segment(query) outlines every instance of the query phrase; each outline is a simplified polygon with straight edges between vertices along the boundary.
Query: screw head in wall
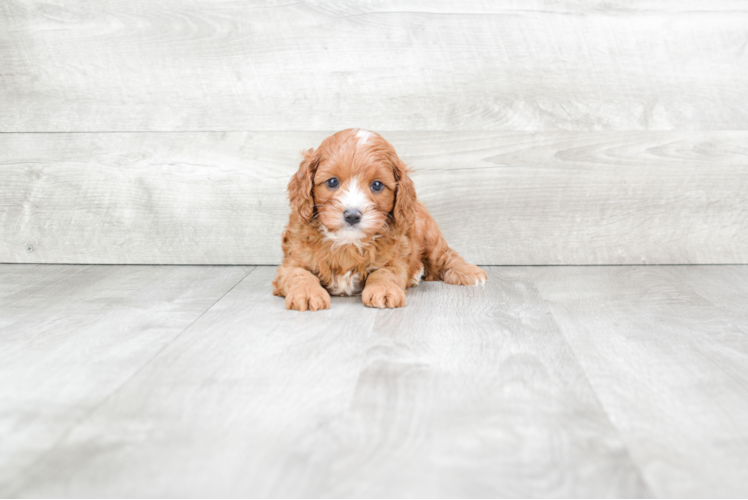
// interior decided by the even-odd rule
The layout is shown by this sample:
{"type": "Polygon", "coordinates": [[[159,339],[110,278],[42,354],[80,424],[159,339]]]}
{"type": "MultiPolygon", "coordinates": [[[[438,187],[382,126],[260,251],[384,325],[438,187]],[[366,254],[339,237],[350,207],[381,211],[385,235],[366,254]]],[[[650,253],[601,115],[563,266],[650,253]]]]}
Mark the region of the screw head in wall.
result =
{"type": "Polygon", "coordinates": [[[30,244],[26,246],[26,250],[28,253],[32,253],[34,251],[34,247],[30,244]]]}

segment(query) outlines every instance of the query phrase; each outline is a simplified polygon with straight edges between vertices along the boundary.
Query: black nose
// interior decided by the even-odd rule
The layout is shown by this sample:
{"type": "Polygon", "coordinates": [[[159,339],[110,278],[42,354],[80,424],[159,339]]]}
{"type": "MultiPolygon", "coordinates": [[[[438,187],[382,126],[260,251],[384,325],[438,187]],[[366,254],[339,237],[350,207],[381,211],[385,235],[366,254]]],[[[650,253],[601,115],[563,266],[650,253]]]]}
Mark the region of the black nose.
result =
{"type": "Polygon", "coordinates": [[[359,210],[353,210],[349,209],[344,211],[343,215],[345,220],[348,224],[352,226],[360,222],[362,215],[359,210]]]}

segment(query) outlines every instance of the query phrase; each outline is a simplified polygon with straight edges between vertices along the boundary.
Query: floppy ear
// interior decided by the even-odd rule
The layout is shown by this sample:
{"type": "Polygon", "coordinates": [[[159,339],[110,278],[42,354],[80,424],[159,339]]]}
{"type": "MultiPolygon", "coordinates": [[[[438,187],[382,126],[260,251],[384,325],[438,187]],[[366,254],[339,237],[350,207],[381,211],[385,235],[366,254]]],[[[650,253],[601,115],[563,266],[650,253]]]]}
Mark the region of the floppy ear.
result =
{"type": "Polygon", "coordinates": [[[395,196],[395,204],[393,210],[393,217],[397,225],[404,227],[412,225],[415,221],[416,201],[416,194],[413,182],[408,175],[408,168],[399,158],[395,157],[392,159],[394,174],[397,185],[395,196]]]}
{"type": "Polygon", "coordinates": [[[292,177],[288,186],[288,194],[292,210],[296,212],[305,222],[310,222],[314,215],[314,200],[313,196],[314,178],[318,164],[319,158],[312,148],[303,152],[304,159],[301,163],[297,172],[292,177]]]}

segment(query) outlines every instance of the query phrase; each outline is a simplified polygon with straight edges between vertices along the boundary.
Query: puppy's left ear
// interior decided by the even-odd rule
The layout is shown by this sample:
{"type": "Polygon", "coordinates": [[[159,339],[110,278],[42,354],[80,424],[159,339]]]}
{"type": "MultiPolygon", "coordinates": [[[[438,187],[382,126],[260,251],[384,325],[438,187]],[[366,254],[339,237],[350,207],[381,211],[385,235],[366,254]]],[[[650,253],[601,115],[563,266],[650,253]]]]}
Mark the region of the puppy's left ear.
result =
{"type": "Polygon", "coordinates": [[[416,202],[416,192],[413,183],[408,174],[409,170],[405,164],[396,156],[391,158],[393,166],[394,174],[397,185],[395,196],[395,205],[393,209],[393,216],[396,224],[402,227],[410,226],[415,222],[416,202]]]}
{"type": "Polygon", "coordinates": [[[312,148],[303,152],[304,159],[301,163],[297,172],[292,177],[288,185],[288,194],[292,210],[296,212],[307,223],[311,221],[314,215],[314,200],[313,196],[314,178],[319,161],[319,157],[312,148]]]}

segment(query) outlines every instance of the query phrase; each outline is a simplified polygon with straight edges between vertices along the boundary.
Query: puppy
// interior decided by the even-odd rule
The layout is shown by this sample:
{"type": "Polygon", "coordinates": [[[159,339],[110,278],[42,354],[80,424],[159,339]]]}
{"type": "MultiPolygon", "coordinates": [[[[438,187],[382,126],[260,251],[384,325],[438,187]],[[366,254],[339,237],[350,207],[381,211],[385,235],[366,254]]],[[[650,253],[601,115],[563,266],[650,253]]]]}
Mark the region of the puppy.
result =
{"type": "Polygon", "coordinates": [[[289,182],[288,191],[292,213],[282,236],[283,262],[273,283],[274,295],[285,297],[286,308],[302,311],[330,308],[330,295],[351,295],[361,293],[365,306],[380,308],[397,308],[406,305],[406,289],[419,284],[422,279],[458,285],[484,284],[488,275],[479,267],[465,262],[445,241],[435,221],[417,198],[407,167],[398,157],[393,146],[378,134],[360,129],[346,129],[326,138],[316,150],[306,150],[298,171],[289,182]]]}

